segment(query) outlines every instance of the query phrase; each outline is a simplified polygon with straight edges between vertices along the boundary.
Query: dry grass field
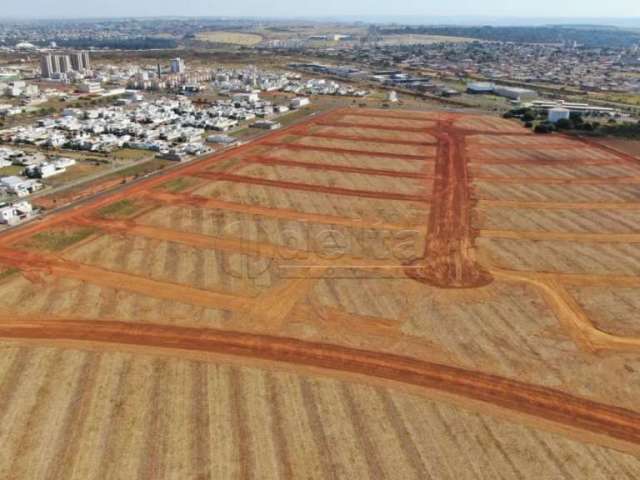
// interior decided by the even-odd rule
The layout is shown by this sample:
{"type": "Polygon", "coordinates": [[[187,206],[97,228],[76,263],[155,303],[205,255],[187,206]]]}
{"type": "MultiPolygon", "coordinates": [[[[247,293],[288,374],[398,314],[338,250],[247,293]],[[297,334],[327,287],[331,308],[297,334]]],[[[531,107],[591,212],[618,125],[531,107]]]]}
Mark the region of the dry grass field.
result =
{"type": "Polygon", "coordinates": [[[251,46],[259,44],[264,38],[260,35],[256,34],[235,32],[219,31],[213,31],[209,32],[202,32],[197,34],[196,38],[199,40],[211,43],[226,44],[231,44],[245,46],[251,46]]]}
{"type": "Polygon", "coordinates": [[[142,180],[0,235],[0,478],[15,479],[250,479],[426,479],[631,479],[640,478],[640,328],[636,316],[640,300],[640,164],[635,157],[605,146],[557,136],[539,137],[504,119],[456,113],[342,109],[319,115],[258,140],[142,180]]]}

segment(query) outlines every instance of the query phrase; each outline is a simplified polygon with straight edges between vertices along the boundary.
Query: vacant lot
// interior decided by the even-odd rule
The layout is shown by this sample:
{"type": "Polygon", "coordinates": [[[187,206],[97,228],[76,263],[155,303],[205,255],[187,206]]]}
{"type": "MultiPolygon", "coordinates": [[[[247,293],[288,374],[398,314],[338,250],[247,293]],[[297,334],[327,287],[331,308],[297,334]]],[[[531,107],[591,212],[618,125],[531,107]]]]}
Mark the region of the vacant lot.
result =
{"type": "Polygon", "coordinates": [[[255,34],[221,31],[215,31],[211,32],[202,32],[197,34],[197,38],[202,41],[213,43],[230,44],[249,46],[255,45],[261,42],[263,38],[259,35],[255,34]]]}
{"type": "Polygon", "coordinates": [[[640,302],[640,170],[634,158],[580,140],[526,135],[516,123],[499,118],[451,113],[350,109],[324,113],[235,149],[177,167],[0,236],[0,429],[0,476],[8,478],[67,478],[470,478],[637,478],[640,474],[640,384],[640,332],[634,319],[640,302]]]}

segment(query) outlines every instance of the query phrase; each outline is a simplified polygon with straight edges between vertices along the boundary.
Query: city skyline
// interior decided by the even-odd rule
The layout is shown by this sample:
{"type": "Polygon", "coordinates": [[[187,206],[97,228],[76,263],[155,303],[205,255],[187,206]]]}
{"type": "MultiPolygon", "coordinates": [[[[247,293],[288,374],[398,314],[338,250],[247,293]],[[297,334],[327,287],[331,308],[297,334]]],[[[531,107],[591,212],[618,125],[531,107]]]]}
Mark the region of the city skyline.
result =
{"type": "Polygon", "coordinates": [[[488,17],[522,19],[591,19],[595,21],[602,19],[640,17],[640,3],[630,0],[615,0],[606,3],[600,2],[571,0],[560,3],[549,0],[542,0],[533,4],[517,3],[500,0],[491,0],[480,3],[467,0],[455,0],[444,5],[434,1],[398,0],[391,9],[387,3],[352,0],[347,1],[329,0],[318,6],[303,5],[292,0],[281,0],[268,5],[258,0],[244,0],[221,6],[213,6],[205,0],[189,0],[180,3],[179,8],[175,3],[144,0],[133,3],[122,0],[111,0],[98,5],[72,0],[59,1],[54,5],[44,0],[38,0],[27,4],[15,2],[3,8],[2,18],[75,18],[169,16],[279,17],[288,18],[335,17],[353,17],[359,19],[381,17],[380,22],[386,17],[391,21],[406,15],[437,20],[441,17],[475,17],[482,20],[488,17]]]}

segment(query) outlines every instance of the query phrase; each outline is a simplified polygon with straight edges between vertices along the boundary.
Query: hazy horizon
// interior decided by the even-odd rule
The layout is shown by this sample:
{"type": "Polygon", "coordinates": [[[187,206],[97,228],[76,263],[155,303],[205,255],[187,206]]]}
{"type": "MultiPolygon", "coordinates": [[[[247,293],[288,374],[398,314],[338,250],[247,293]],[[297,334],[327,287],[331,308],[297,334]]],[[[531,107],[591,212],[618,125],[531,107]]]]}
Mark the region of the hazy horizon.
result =
{"type": "Polygon", "coordinates": [[[452,0],[445,4],[431,0],[396,0],[391,11],[387,2],[360,0],[327,0],[321,4],[314,5],[292,0],[283,0],[267,3],[260,0],[241,0],[221,5],[212,5],[208,0],[185,0],[179,3],[160,0],[140,0],[133,2],[122,0],[108,0],[99,4],[77,0],[61,0],[53,4],[47,0],[33,0],[25,2],[14,2],[3,7],[0,19],[70,19],[152,17],[204,17],[316,19],[334,18],[380,22],[392,22],[404,19],[405,23],[424,23],[459,20],[463,23],[491,20],[497,24],[509,20],[519,23],[534,23],[565,20],[573,23],[584,20],[590,23],[606,24],[614,20],[619,24],[634,23],[633,17],[640,17],[640,3],[636,0],[612,0],[606,3],[593,1],[567,0],[563,2],[544,0],[529,3],[498,0],[487,0],[480,2],[465,0],[452,0]]]}

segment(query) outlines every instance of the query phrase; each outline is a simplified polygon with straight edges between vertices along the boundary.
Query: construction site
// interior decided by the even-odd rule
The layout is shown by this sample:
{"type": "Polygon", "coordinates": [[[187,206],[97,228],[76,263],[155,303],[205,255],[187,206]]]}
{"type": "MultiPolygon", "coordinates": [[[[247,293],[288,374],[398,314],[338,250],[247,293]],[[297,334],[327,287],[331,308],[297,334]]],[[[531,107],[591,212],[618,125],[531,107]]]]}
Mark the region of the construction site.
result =
{"type": "Polygon", "coordinates": [[[640,297],[640,160],[612,147],[561,135],[535,135],[514,121],[488,116],[448,112],[342,108],[319,114],[241,146],[188,163],[100,195],[0,235],[0,445],[0,478],[186,478],[252,478],[491,479],[500,478],[631,479],[640,478],[640,328],[636,318],[640,297]]]}

